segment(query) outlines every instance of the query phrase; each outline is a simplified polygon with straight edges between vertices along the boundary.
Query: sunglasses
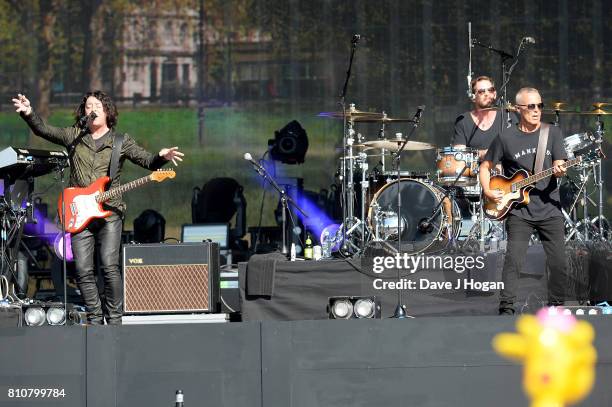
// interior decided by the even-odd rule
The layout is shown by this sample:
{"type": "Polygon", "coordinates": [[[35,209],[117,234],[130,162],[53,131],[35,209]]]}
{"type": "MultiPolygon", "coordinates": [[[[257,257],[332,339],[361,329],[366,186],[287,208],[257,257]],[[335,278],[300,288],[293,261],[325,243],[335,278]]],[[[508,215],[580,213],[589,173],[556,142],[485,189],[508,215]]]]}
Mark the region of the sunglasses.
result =
{"type": "Polygon", "coordinates": [[[478,95],[482,95],[486,92],[492,93],[496,91],[496,89],[495,87],[491,87],[489,88],[485,88],[476,90],[476,92],[478,95]]]}
{"type": "Polygon", "coordinates": [[[540,102],[542,103],[534,104],[526,104],[528,105],[521,104],[517,104],[517,106],[525,107],[529,110],[535,110],[536,106],[539,110],[542,110],[544,106],[544,103],[540,102]]]}

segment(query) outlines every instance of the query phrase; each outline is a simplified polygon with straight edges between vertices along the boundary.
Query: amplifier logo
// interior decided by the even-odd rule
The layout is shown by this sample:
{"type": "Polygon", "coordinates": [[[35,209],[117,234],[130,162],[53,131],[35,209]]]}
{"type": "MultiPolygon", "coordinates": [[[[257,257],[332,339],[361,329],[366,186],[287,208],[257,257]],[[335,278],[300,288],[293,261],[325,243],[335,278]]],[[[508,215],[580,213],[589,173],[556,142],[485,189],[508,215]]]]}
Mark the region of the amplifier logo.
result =
{"type": "Polygon", "coordinates": [[[131,258],[127,261],[131,264],[143,264],[143,259],[141,258],[131,258]]]}

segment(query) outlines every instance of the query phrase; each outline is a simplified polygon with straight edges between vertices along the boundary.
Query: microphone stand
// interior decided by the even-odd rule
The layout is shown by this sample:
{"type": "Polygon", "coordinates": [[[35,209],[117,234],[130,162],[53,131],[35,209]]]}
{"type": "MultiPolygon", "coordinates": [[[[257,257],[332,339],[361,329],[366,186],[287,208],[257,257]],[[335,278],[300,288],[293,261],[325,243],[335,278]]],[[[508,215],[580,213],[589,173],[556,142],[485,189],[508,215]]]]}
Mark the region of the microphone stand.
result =
{"type": "Polygon", "coordinates": [[[288,208],[288,203],[291,203],[303,216],[308,217],[308,216],[291,197],[287,195],[286,191],[278,185],[278,184],[263,166],[252,163],[255,171],[275,189],[279,193],[282,207],[282,248],[281,253],[288,256],[287,241],[287,231],[286,224],[287,222],[286,215],[288,208]]]}
{"type": "MultiPolygon", "coordinates": [[[[511,75],[519,60],[519,57],[524,49],[525,41],[521,40],[515,56],[504,51],[482,43],[476,39],[473,40],[473,45],[477,45],[485,48],[499,55],[501,59],[501,65],[502,83],[500,90],[501,95],[499,99],[499,103],[501,108],[502,117],[506,114],[506,121],[510,126],[511,122],[510,111],[506,109],[507,103],[507,87],[510,81],[511,75]],[[506,70],[506,61],[510,60],[514,59],[514,61],[508,70],[506,70]]],[[[500,123],[501,128],[500,133],[503,129],[503,119],[500,123]]]]}
{"type": "MultiPolygon", "coordinates": [[[[420,118],[424,109],[424,106],[419,106],[413,120],[413,126],[408,135],[404,140],[398,151],[396,153],[395,158],[397,170],[397,217],[398,239],[398,248],[397,253],[401,258],[401,251],[402,253],[401,244],[402,227],[401,204],[400,184],[401,178],[401,154],[405,148],[409,139],[413,136],[420,123],[420,118]]],[[[392,318],[402,319],[409,317],[406,312],[406,306],[402,302],[402,289],[397,289],[397,304],[392,318]]],[[[400,269],[398,266],[398,282],[401,278],[400,269]]]]}
{"type": "Polygon", "coordinates": [[[352,175],[352,122],[349,130],[346,112],[346,95],[351,74],[354,57],[356,52],[357,44],[360,36],[356,35],[352,37],[351,46],[351,51],[344,84],[342,90],[339,103],[342,109],[343,115],[343,145],[342,168],[342,201],[343,205],[342,240],[344,249],[348,248],[346,241],[348,223],[353,221],[353,204],[354,198],[353,194],[352,177],[347,177],[347,165],[351,166],[350,174],[352,175]],[[347,163],[347,148],[351,148],[350,154],[351,162],[347,163]]]}
{"type": "Polygon", "coordinates": [[[60,197],[61,207],[61,223],[62,255],[63,294],[63,304],[65,319],[64,325],[67,325],[68,321],[67,306],[67,256],[66,230],[65,219],[66,214],[64,190],[65,190],[65,175],[64,177],[65,170],[69,165],[69,158],[64,163],[59,160],[56,163],[56,172],[59,174],[61,187],[61,193],[60,197]]]}

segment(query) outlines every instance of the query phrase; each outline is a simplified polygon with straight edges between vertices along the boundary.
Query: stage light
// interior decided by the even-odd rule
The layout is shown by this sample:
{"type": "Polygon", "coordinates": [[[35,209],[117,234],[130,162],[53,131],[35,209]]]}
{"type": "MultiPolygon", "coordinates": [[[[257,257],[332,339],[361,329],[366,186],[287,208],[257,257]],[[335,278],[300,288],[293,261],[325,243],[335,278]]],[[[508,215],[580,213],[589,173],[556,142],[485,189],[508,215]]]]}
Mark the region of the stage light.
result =
{"type": "Polygon", "coordinates": [[[356,301],[354,307],[354,312],[357,318],[371,318],[375,315],[376,311],[376,304],[372,299],[368,298],[363,298],[356,301]]]}
{"type": "Polygon", "coordinates": [[[28,326],[42,326],[45,322],[46,314],[43,308],[38,306],[34,307],[30,307],[25,311],[24,318],[25,321],[28,326]]]}
{"type": "Polygon", "coordinates": [[[305,131],[298,121],[293,120],[286,125],[281,129],[275,132],[275,138],[268,140],[270,155],[272,159],[287,164],[299,164],[304,163],[304,159],[309,145],[306,131],[305,131]]]}
{"type": "Polygon", "coordinates": [[[63,308],[57,307],[51,307],[47,310],[46,315],[46,319],[49,325],[63,325],[65,322],[65,313],[63,308]]]}
{"type": "Polygon", "coordinates": [[[381,319],[381,310],[380,301],[374,296],[366,297],[352,296],[344,297],[330,297],[328,301],[328,315],[329,319],[381,319]]]}
{"type": "Polygon", "coordinates": [[[353,306],[351,302],[347,299],[343,299],[334,302],[331,306],[331,313],[335,319],[348,319],[352,317],[353,311],[353,306]]]}
{"type": "MultiPolygon", "coordinates": [[[[53,242],[53,248],[56,255],[60,260],[64,259],[63,251],[64,249],[62,233],[60,231],[56,236],[53,242]]],[[[70,262],[73,261],[73,255],[71,247],[71,236],[70,232],[65,234],[66,242],[66,261],[70,262]]]]}
{"type": "Polygon", "coordinates": [[[244,188],[233,178],[221,177],[209,180],[202,188],[194,187],[191,206],[192,210],[192,224],[220,223],[230,223],[235,215],[234,227],[230,231],[230,240],[239,239],[243,237],[246,233],[246,200],[243,193],[244,188]]]}
{"type": "Polygon", "coordinates": [[[81,307],[76,307],[73,303],[66,304],[68,315],[67,319],[63,303],[57,302],[34,302],[32,303],[26,303],[21,306],[24,311],[23,316],[24,321],[27,326],[40,326],[44,325],[57,326],[69,324],[70,325],[86,323],[85,309],[81,307]]]}
{"type": "Polygon", "coordinates": [[[134,219],[133,225],[134,235],[134,240],[138,243],[158,243],[164,241],[165,233],[165,225],[166,221],[162,215],[156,211],[151,209],[147,209],[141,213],[138,217],[134,219]]]}

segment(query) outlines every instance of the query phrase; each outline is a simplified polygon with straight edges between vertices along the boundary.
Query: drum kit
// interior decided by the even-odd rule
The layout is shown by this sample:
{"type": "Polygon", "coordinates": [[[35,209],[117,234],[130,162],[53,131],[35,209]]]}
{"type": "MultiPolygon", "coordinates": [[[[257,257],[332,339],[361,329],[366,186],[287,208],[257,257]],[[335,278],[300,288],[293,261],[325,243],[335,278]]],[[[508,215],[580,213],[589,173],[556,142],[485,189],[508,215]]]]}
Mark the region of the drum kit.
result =
{"type": "MultiPolygon", "coordinates": [[[[342,184],[343,222],[336,234],[325,238],[330,241],[320,243],[326,246],[339,247],[346,254],[359,254],[376,245],[389,253],[405,253],[409,254],[484,250],[488,248],[497,249],[497,241],[504,239],[503,223],[484,217],[479,176],[479,151],[471,148],[448,146],[439,148],[433,144],[412,140],[399,132],[390,138],[386,134],[386,124],[403,123],[418,127],[418,112],[414,119],[388,117],[386,113],[360,111],[352,104],[345,112],[322,112],[319,117],[345,120],[346,137],[337,175],[342,184]],[[424,150],[435,150],[435,172],[422,172],[401,169],[400,156],[424,150]],[[377,139],[368,140],[355,130],[360,123],[379,123],[380,129],[377,139]],[[376,160],[375,166],[369,164],[376,160]]],[[[566,220],[567,238],[583,240],[609,238],[607,222],[603,214],[603,187],[601,165],[602,159],[584,161],[579,167],[579,180],[568,178],[572,185],[572,205],[563,211],[566,220]],[[583,204],[582,220],[577,218],[576,206],[579,201],[587,202],[594,191],[587,191],[588,184],[599,190],[598,215],[590,218],[587,204],[583,204]]],[[[587,132],[575,134],[564,139],[565,149],[570,157],[594,146],[600,148],[604,133],[601,116],[611,114],[604,110],[605,104],[597,103],[592,111],[581,114],[597,115],[597,127],[594,133],[587,132]]],[[[555,125],[560,125],[559,115],[570,114],[559,101],[547,113],[555,114],[555,125]]]]}
{"type": "Polygon", "coordinates": [[[595,133],[587,132],[577,133],[564,138],[564,146],[569,158],[574,158],[578,154],[594,148],[600,152],[596,159],[584,160],[574,171],[564,178],[564,182],[561,186],[562,212],[565,219],[566,233],[566,242],[570,240],[576,240],[584,242],[595,241],[607,241],[611,239],[610,226],[604,214],[604,202],[603,173],[602,162],[604,157],[601,146],[605,134],[602,116],[612,115],[611,111],[604,110],[610,104],[601,102],[593,103],[591,111],[578,112],[565,109],[566,104],[562,102],[554,102],[551,109],[543,112],[555,115],[554,125],[559,126],[561,115],[575,115],[596,116],[595,133]],[[596,209],[594,213],[589,211],[589,206],[596,209]],[[582,207],[582,211],[577,211],[579,203],[582,207]],[[596,201],[591,197],[596,195],[596,201]]]}

